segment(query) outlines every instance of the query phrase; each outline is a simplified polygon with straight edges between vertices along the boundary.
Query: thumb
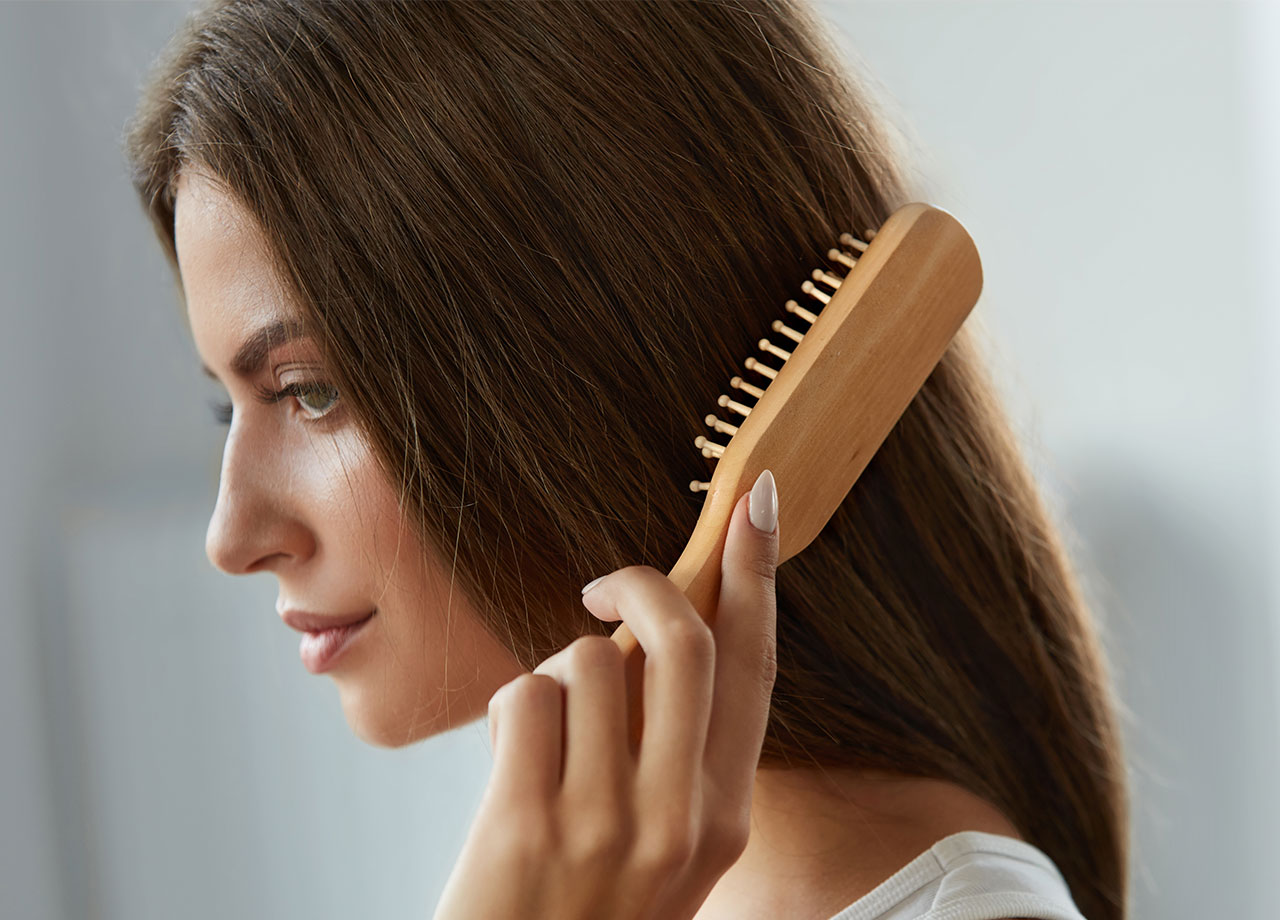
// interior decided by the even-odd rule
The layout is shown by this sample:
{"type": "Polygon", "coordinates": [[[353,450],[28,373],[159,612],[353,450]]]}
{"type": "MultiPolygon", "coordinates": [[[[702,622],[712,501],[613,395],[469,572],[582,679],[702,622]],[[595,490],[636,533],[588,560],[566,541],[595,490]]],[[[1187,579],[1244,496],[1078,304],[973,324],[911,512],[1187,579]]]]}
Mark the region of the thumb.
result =
{"type": "Polygon", "coordinates": [[[725,545],[721,576],[728,576],[733,568],[738,581],[744,574],[754,574],[756,578],[772,586],[778,558],[778,527],[779,505],[776,483],[771,470],[766,469],[760,473],[751,490],[739,501],[747,508],[736,508],[731,518],[725,545]]]}
{"type": "Polygon", "coordinates": [[[774,573],[778,566],[778,487],[771,470],[764,470],[755,480],[755,484],[738,502],[746,508],[734,507],[728,523],[728,534],[724,539],[724,555],[721,565],[721,597],[728,586],[745,581],[756,581],[747,589],[757,591],[763,586],[772,594],[774,573]]]}
{"type": "Polygon", "coordinates": [[[731,660],[739,656],[744,660],[759,659],[761,655],[772,660],[776,623],[776,571],[779,551],[778,502],[777,488],[771,470],[764,470],[751,490],[739,500],[731,516],[721,563],[721,587],[713,631],[718,653],[726,652],[731,660]]]}

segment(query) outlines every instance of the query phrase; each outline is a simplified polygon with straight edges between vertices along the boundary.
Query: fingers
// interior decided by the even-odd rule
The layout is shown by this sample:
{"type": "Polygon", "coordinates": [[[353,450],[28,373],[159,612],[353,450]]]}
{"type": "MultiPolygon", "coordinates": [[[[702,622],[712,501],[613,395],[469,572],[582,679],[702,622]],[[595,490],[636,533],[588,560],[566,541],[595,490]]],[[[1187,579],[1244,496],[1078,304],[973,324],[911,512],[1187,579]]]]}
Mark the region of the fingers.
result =
{"type": "Polygon", "coordinates": [[[620,779],[630,779],[632,766],[627,734],[627,716],[623,653],[616,643],[603,636],[584,636],[539,664],[533,673],[551,676],[561,685],[565,694],[564,750],[562,787],[569,790],[592,790],[588,795],[614,796],[620,791],[613,786],[620,779]]]}
{"type": "Polygon", "coordinates": [[[670,787],[677,782],[684,788],[700,774],[711,705],[716,651],[710,630],[684,594],[667,576],[650,566],[628,566],[601,579],[583,598],[583,603],[594,615],[605,620],[624,620],[644,652],[643,702],[644,726],[637,768],[638,783],[651,789],[656,784],[680,800],[692,790],[670,787]]]}
{"type": "Polygon", "coordinates": [[[560,785],[562,766],[563,691],[556,678],[526,672],[499,688],[489,701],[490,732],[494,750],[494,765],[488,788],[492,794],[512,802],[548,801],[556,796],[560,785]]]}
{"type": "Polygon", "coordinates": [[[746,795],[752,787],[766,728],[776,671],[776,573],[778,553],[777,494],[771,471],[763,471],[751,490],[740,498],[731,516],[722,559],[721,587],[713,631],[717,651],[714,682],[714,706],[706,744],[705,763],[709,773],[734,784],[727,792],[746,795]],[[753,526],[751,517],[774,529],[770,534],[753,526]],[[750,750],[755,756],[743,757],[750,750]]]}
{"type": "Polygon", "coordinates": [[[516,795],[551,798],[567,787],[584,801],[608,805],[633,777],[641,799],[692,807],[696,784],[705,771],[730,801],[748,801],[766,728],[776,671],[776,571],[778,555],[778,497],[772,474],[766,470],[733,507],[721,559],[721,583],[713,629],[706,624],[682,591],[666,575],[648,566],[631,566],[594,581],[583,595],[584,606],[601,620],[624,620],[644,652],[643,708],[645,715],[638,762],[633,761],[628,736],[625,664],[621,650],[606,637],[584,637],[499,690],[490,704],[496,766],[491,785],[516,795]]]}

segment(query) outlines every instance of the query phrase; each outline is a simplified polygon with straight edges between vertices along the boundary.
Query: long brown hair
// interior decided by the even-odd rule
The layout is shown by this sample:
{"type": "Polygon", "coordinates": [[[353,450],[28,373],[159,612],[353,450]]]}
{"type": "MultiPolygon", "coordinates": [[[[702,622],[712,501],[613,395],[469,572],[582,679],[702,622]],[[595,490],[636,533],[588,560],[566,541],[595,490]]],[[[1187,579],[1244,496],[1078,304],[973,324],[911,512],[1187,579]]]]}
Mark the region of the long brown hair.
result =
{"type": "MultiPolygon", "coordinates": [[[[802,0],[615,3],[314,2],[221,0],[198,7],[155,64],[125,139],[134,183],[176,272],[173,199],[179,171],[198,168],[217,178],[260,222],[297,309],[317,335],[331,374],[432,551],[453,562],[456,581],[488,626],[529,669],[582,634],[611,630],[581,610],[578,587],[594,576],[634,562],[668,570],[679,556],[703,501],[687,487],[713,470],[692,444],[727,380],[840,232],[877,226],[910,195],[883,119],[802,0]]],[[[950,780],[991,801],[1062,870],[1080,910],[1092,920],[1121,920],[1127,911],[1128,800],[1117,709],[1098,635],[1063,541],[1025,465],[968,325],[962,330],[831,521],[811,546],[778,570],[778,673],[762,765],[867,767],[950,780]]]]}

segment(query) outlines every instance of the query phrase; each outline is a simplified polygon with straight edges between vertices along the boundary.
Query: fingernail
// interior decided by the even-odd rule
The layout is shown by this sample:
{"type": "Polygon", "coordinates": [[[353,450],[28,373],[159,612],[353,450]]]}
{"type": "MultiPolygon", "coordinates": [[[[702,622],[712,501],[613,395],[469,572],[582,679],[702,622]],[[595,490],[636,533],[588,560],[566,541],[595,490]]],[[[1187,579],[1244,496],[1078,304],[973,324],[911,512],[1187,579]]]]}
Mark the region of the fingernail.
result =
{"type": "Polygon", "coordinates": [[[582,594],[584,595],[600,582],[605,576],[600,576],[590,582],[582,588],[582,594]]]}
{"type": "Polygon", "coordinates": [[[749,509],[749,518],[753,526],[766,533],[772,533],[776,527],[778,516],[778,499],[776,485],[772,472],[767,469],[760,474],[752,488],[748,501],[749,509]]]}

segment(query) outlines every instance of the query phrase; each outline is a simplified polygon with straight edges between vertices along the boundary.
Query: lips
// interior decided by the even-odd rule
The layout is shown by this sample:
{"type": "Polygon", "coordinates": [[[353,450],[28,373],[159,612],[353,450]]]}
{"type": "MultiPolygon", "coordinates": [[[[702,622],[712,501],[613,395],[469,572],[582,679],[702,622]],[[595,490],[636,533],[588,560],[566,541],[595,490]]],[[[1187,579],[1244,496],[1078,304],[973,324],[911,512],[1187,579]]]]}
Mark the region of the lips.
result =
{"type": "Polygon", "coordinates": [[[280,615],[285,624],[300,632],[315,633],[361,623],[373,616],[376,610],[346,614],[322,614],[298,610],[290,609],[283,611],[280,615]]]}
{"type": "Polygon", "coordinates": [[[366,624],[378,612],[375,608],[370,611],[345,614],[325,614],[294,609],[286,609],[280,612],[281,619],[289,626],[303,634],[300,642],[299,653],[304,666],[314,674],[320,674],[337,666],[347,649],[358,642],[366,624]]]}

